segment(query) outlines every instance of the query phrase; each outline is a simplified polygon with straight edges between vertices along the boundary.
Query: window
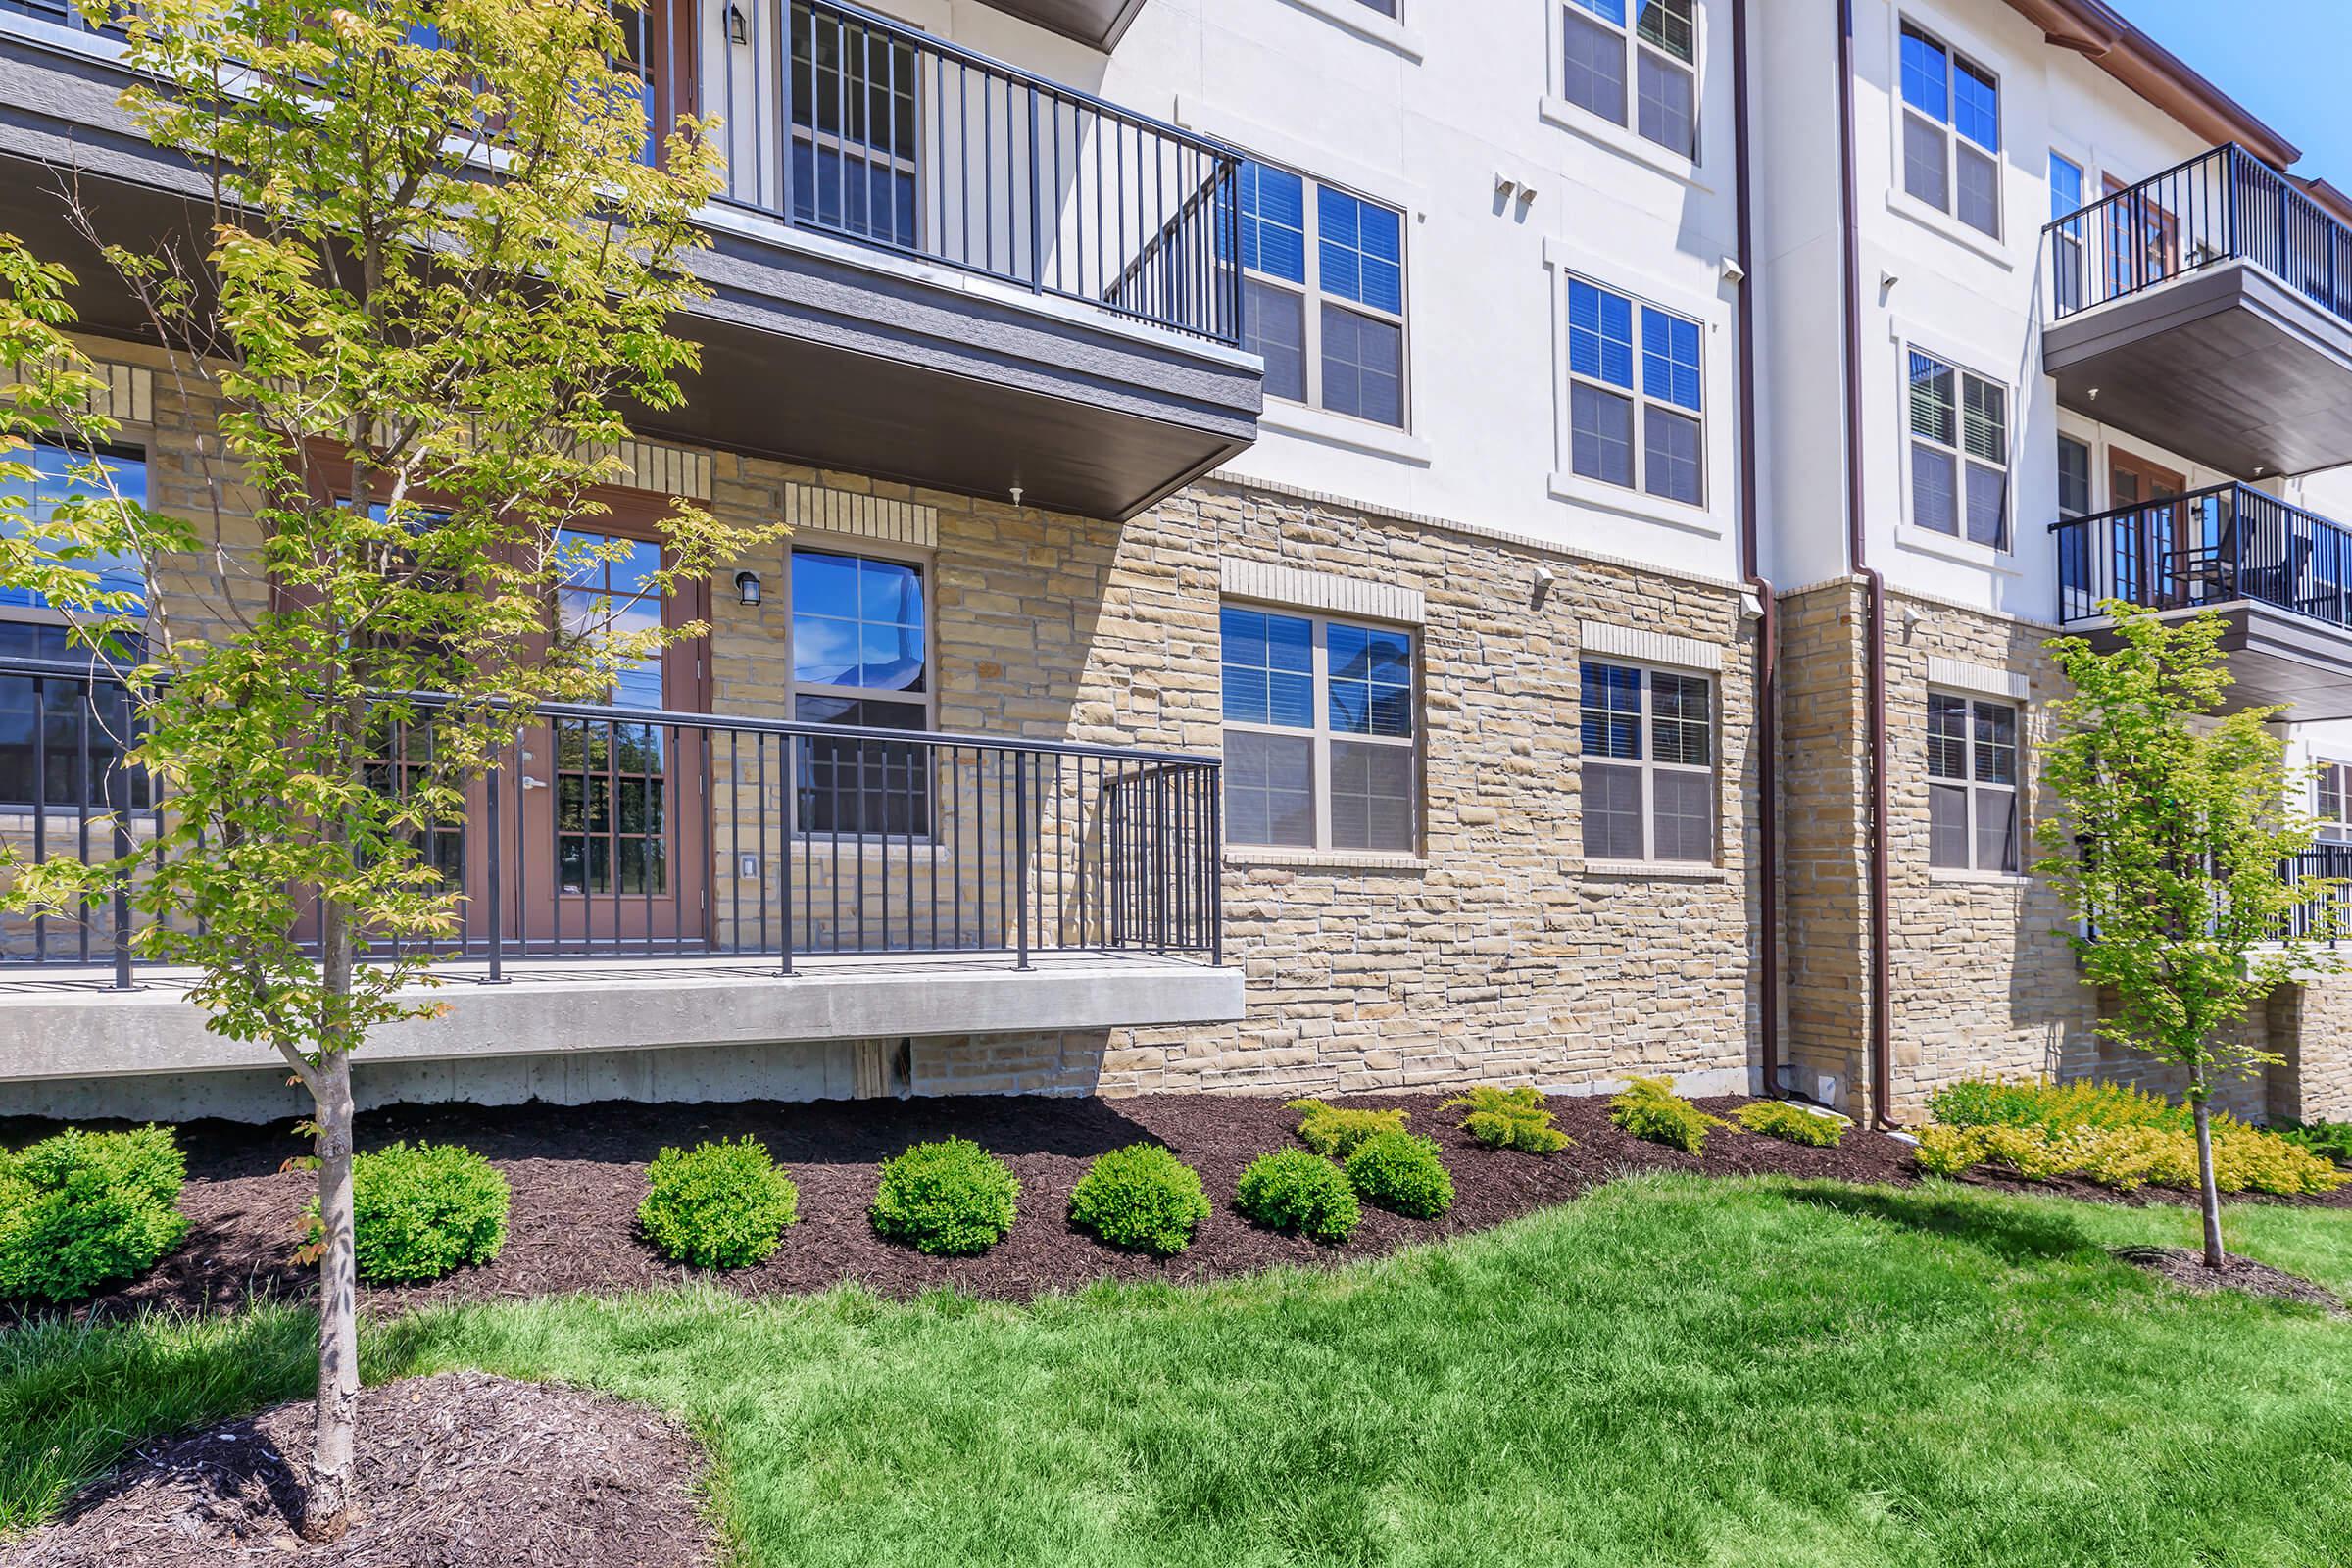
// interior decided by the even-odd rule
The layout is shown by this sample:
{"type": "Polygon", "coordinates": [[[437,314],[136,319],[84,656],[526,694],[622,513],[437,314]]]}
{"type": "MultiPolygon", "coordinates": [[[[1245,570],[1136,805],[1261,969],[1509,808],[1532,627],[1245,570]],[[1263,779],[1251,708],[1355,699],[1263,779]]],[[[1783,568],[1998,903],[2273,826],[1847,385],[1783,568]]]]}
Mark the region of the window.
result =
{"type": "MultiPolygon", "coordinates": [[[[790,561],[794,718],[800,722],[858,729],[918,731],[930,728],[925,567],[917,563],[812,549],[794,549],[790,561]]],[[[916,837],[930,832],[931,790],[927,748],[915,743],[810,737],[798,743],[796,824],[803,832],[916,837]]]]}
{"type": "Polygon", "coordinates": [[[1696,159],[1695,0],[1562,0],[1562,97],[1615,124],[1628,125],[1629,100],[1633,114],[1631,126],[1639,135],[1687,158],[1696,159]]]}
{"type": "Polygon", "coordinates": [[[802,0],[791,7],[792,95],[791,173],[794,219],[891,245],[913,246],[919,242],[916,213],[918,71],[913,43],[893,39],[856,20],[818,12],[802,0]]]}
{"type": "Polygon", "coordinates": [[[1570,463],[1577,475],[1695,506],[1705,504],[1700,355],[1701,329],[1696,322],[1576,278],[1569,279],[1570,463]]]}
{"type": "Polygon", "coordinates": [[[2054,315],[2066,315],[2083,306],[2084,241],[2082,221],[2059,222],[2079,213],[2084,205],[2084,173],[2081,166],[2054,152],[2049,157],[2049,179],[2051,198],[2051,242],[2053,250],[2054,315]]]}
{"type": "Polygon", "coordinates": [[[2070,436],[2060,435],[2057,440],[2059,506],[2062,516],[2085,516],[2091,511],[2091,449],[2088,443],[2070,436]]]}
{"type": "Polygon", "coordinates": [[[1960,369],[1917,350],[1910,350],[1908,386],[1911,464],[1912,520],[1917,526],[2000,550],[2008,549],[2008,495],[2007,388],[1960,369]]]}
{"type": "Polygon", "coordinates": [[[1265,357],[1267,394],[1392,426],[1404,427],[1403,217],[1399,211],[1254,161],[1245,161],[1238,177],[1241,260],[1245,272],[1244,347],[1265,357]]]}
{"type": "Polygon", "coordinates": [[[2000,236],[1999,91],[1995,77],[1907,23],[1901,32],[1902,156],[1904,188],[1910,195],[1995,238],[2000,236]]]}
{"type": "Polygon", "coordinates": [[[1581,667],[1581,711],[1584,854],[1590,859],[1711,861],[1714,854],[1715,795],[1711,686],[1706,677],[1587,660],[1581,667]]]}
{"type": "MultiPolygon", "coordinates": [[[[36,523],[53,520],[57,506],[70,499],[99,499],[108,492],[85,471],[93,461],[105,466],[107,482],[128,502],[144,505],[147,495],[147,472],[145,455],[134,449],[109,447],[87,451],[48,442],[33,442],[18,460],[35,470],[31,481],[0,480],[0,495],[23,497],[25,514],[36,523]]],[[[85,569],[96,571],[104,591],[142,594],[145,586],[141,565],[135,559],[107,557],[76,563],[85,569]]],[[[0,607],[47,608],[47,598],[30,589],[0,587],[0,607]]]]}
{"type": "MultiPolygon", "coordinates": [[[[665,731],[659,725],[558,718],[553,724],[558,884],[564,894],[638,893],[650,895],[666,893],[670,795],[665,731]]],[[[593,547],[599,555],[578,561],[559,594],[559,623],[567,632],[614,635],[646,632],[662,624],[662,594],[651,578],[660,568],[661,548],[653,541],[568,529],[559,535],[562,546],[574,552],[593,547]]],[[[618,670],[605,704],[621,709],[658,710],[664,706],[662,661],[657,656],[638,660],[618,670]]],[[[396,788],[403,761],[388,759],[378,788],[396,788]]],[[[426,848],[446,871],[445,847],[437,843],[426,848]]]]}
{"type": "Polygon", "coordinates": [[[1940,693],[1929,694],[1930,860],[1935,867],[2015,873],[2019,869],[2018,774],[2018,709],[2006,704],[1940,693]]]}
{"type": "Polygon", "coordinates": [[[2352,765],[2340,762],[2323,762],[2317,765],[2315,780],[2315,814],[2319,820],[2318,840],[2327,844],[2352,844],[2352,765]]]}
{"type": "Polygon", "coordinates": [[[1228,605],[1221,614],[1227,835],[1234,844],[1411,854],[1417,842],[1417,766],[1412,634],[1406,631],[1228,605]]]}
{"type": "Polygon", "coordinates": [[[1398,9],[1397,0],[1358,0],[1366,7],[1386,17],[1396,18],[1398,9]]]}

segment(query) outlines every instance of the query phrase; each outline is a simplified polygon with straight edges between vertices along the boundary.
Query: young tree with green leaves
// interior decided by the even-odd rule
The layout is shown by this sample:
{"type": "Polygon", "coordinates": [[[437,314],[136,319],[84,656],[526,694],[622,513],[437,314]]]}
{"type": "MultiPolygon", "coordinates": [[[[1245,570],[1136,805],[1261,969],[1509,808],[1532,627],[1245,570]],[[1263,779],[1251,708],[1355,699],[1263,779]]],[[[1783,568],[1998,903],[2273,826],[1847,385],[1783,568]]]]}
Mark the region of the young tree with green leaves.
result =
{"type": "Polygon", "coordinates": [[[2046,853],[2034,869],[2052,882],[2082,928],[2073,938],[2086,980],[2114,1003],[2098,1029],[2102,1037],[2176,1064],[2185,1076],[2199,1152],[2205,1264],[2218,1270],[2225,1262],[2212,1148],[2210,1101],[2218,1079],[2253,1073],[2278,1059],[2235,1031],[2258,1002],[2299,973],[2332,968],[2335,925],[2324,911],[2296,935],[2288,917],[2328,891],[2328,883],[2287,881],[2281,869],[2314,843],[2316,823],[2298,808],[2283,742],[2271,726],[2282,709],[2256,707],[2222,712],[2230,679],[2220,642],[2225,623],[2213,612],[2172,621],[2143,607],[2111,600],[2102,604],[2119,640],[2104,653],[2080,636],[2047,644],[2074,690],[2058,704],[2059,734],[2044,760],[2045,775],[2065,810],[2035,828],[2046,853]]]}
{"type": "MultiPolygon", "coordinates": [[[[0,354],[17,379],[0,397],[8,476],[26,479],[25,444],[41,439],[82,452],[74,500],[50,508],[0,502],[0,583],[35,589],[60,609],[136,711],[135,753],[167,803],[159,842],[122,863],[16,865],[4,897],[19,909],[84,909],[134,879],[142,956],[191,967],[210,1029],[278,1054],[313,1097],[320,1206],[320,1377],[305,1533],[331,1538],[347,1518],[357,1395],[351,1057],[377,1025],[426,1014],[434,950],[457,935],[461,896],[428,861],[428,827],[463,819],[466,790],[545,702],[604,700],[620,673],[702,624],[621,631],[611,613],[559,616],[564,585],[626,548],[564,533],[604,513],[595,489],[619,480],[625,407],[670,409],[697,352],[675,327],[693,298],[694,214],[718,185],[710,127],[682,120],[650,163],[643,89],[609,0],[143,0],[122,15],[128,64],[148,77],[123,102],[153,141],[182,151],[210,181],[209,230],[186,242],[125,243],[67,193],[72,214],[144,308],[180,398],[220,411],[202,447],[209,515],[172,516],[122,496],[99,453],[112,425],[89,412],[98,383],[72,339],[64,271],[0,242],[0,354]],[[131,564],[148,591],[109,588],[103,566],[131,564]],[[383,790],[381,761],[396,751],[409,781],[383,790]]],[[[782,530],[733,529],[678,500],[652,587],[674,592],[782,530]]]]}

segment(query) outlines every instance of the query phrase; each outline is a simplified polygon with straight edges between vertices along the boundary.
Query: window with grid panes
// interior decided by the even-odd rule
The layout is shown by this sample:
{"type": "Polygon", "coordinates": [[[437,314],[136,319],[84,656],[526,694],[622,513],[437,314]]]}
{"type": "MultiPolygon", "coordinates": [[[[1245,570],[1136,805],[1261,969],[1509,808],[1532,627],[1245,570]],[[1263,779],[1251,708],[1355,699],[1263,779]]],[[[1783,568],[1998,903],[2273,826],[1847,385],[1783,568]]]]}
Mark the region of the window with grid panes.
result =
{"type": "Polygon", "coordinates": [[[1410,854],[1417,846],[1418,761],[1412,633],[1401,629],[1230,604],[1221,612],[1226,836],[1233,844],[1410,854]]]}
{"type": "Polygon", "coordinates": [[[1568,101],[1689,159],[1697,157],[1696,0],[1562,0],[1561,95],[1568,101]]]}
{"type": "Polygon", "coordinates": [[[1237,176],[1239,241],[1244,278],[1244,347],[1265,358],[1267,394],[1393,427],[1405,426],[1405,317],[1402,212],[1255,160],[1246,160],[1237,176]]]}
{"type": "Polygon", "coordinates": [[[2006,387],[1914,349],[1908,352],[1908,420],[1910,436],[1912,520],[1917,526],[2000,550],[2010,547],[2007,505],[2009,481],[2008,396],[2006,387]]]}
{"type": "Polygon", "coordinates": [[[1928,735],[1930,797],[1931,864],[1935,867],[2015,873],[2020,867],[2018,708],[2011,704],[1932,691],[1929,697],[1928,735]]]}
{"type": "Polygon", "coordinates": [[[2315,773],[2315,815],[2319,821],[2319,838],[2322,843],[2352,844],[2352,764],[2328,761],[2318,764],[2315,773]]]}
{"type": "Polygon", "coordinates": [[[919,562],[795,547],[790,560],[793,714],[797,721],[838,727],[847,732],[841,739],[803,737],[799,745],[795,824],[805,832],[928,838],[931,812],[930,749],[916,742],[858,739],[858,730],[922,731],[931,728],[925,569],[919,562]]]}
{"type": "Polygon", "coordinates": [[[1693,506],[1705,504],[1701,354],[1702,332],[1697,322],[1574,276],[1568,281],[1568,329],[1570,466],[1578,475],[1693,506]]]}
{"type": "Polygon", "coordinates": [[[1904,189],[1912,196],[1997,239],[2001,232],[1999,94],[1996,78],[1923,30],[1906,22],[1901,32],[1902,161],[1904,189]]]}
{"type": "Polygon", "coordinates": [[[1581,668],[1581,718],[1584,855],[1590,859],[1709,862],[1714,857],[1716,807],[1711,681],[1703,676],[1587,659],[1581,668]]]}

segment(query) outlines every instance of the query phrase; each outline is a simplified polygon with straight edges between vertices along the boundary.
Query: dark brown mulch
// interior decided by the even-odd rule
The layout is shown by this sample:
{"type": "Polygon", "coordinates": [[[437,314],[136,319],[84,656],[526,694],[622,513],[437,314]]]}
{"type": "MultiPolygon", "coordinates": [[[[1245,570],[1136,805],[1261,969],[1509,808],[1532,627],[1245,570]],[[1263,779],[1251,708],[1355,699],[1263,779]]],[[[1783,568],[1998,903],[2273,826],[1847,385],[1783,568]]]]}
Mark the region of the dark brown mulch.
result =
{"type": "Polygon", "coordinates": [[[2345,1303],[2335,1294],[2313,1281],[2248,1257],[2228,1253],[2220,1271],[2205,1267],[2202,1252],[2189,1249],[2148,1246],[2114,1248],[2114,1257],[2200,1295],[2228,1290],[2318,1306],[2335,1316],[2346,1315],[2345,1303]]]}
{"type": "Polygon", "coordinates": [[[78,1495],[62,1517],[16,1545],[8,1559],[17,1568],[85,1568],[135,1563],[142,1568],[216,1568],[286,1561],[318,1568],[697,1568],[718,1561],[717,1539],[696,1496],[706,1458],[690,1435],[659,1415],[605,1396],[459,1371],[364,1390],[357,1446],[358,1509],[352,1527],[335,1543],[306,1547],[296,1533],[315,1410],[308,1400],[138,1448],[111,1477],[78,1495]]]}
{"type": "MultiPolygon", "coordinates": [[[[1628,1173],[1656,1170],[1909,1183],[1918,1175],[1907,1143],[1854,1127],[1838,1150],[1806,1148],[1732,1130],[1712,1135],[1703,1159],[1628,1137],[1609,1124],[1604,1097],[1554,1097],[1553,1107],[1575,1146],[1547,1158],[1488,1151],[1468,1142],[1439,1093],[1347,1097],[1345,1104],[1407,1109],[1413,1130],[1437,1138],[1457,1189],[1454,1210],[1431,1223],[1369,1209],[1351,1241],[1335,1249],[1255,1229],[1230,1207],[1236,1180],[1252,1157],[1296,1143],[1280,1099],[1164,1094],[1120,1100],[992,1097],[861,1102],[391,1107],[359,1118],[363,1150],[403,1138],[461,1143],[489,1155],[511,1179],[508,1240],[497,1261],[428,1285],[364,1290],[369,1311],[396,1312],[435,1302],[650,1287],[695,1276],[656,1256],[633,1232],[648,1163],[662,1147],[749,1133],[761,1139],[801,1188],[800,1221],[765,1264],[710,1277],[743,1294],[806,1292],[852,1280],[895,1298],[949,1285],[984,1298],[1022,1299],[1106,1278],[1191,1282],[1283,1265],[1377,1256],[1410,1244],[1491,1227],[1628,1173]],[[934,1259],[876,1238],[865,1217],[881,1161],[918,1141],[961,1134],[1008,1159],[1022,1184],[1019,1221],[1005,1242],[979,1258],[934,1259]],[[1162,1142],[1201,1173],[1215,1207],[1191,1249],[1166,1262],[1112,1250],[1066,1225],[1068,1196],[1090,1159],[1105,1151],[1144,1140],[1162,1142]]],[[[179,1129],[190,1171],[181,1206],[192,1224],[184,1243],[146,1276],[78,1309],[109,1314],[147,1303],[198,1309],[238,1308],[255,1295],[308,1297],[315,1277],[290,1260],[314,1176],[279,1166],[306,1149],[290,1122],[265,1127],[200,1120],[179,1129]]],[[[20,1118],[0,1122],[0,1146],[15,1147],[53,1128],[20,1118]]],[[[2115,1195],[2080,1184],[2047,1183],[2032,1189],[2113,1199],[2115,1195]]],[[[1700,1101],[1722,1114],[1745,1101],[1700,1101]]],[[[2136,1200],[2180,1200],[2151,1191],[2136,1200]]]]}

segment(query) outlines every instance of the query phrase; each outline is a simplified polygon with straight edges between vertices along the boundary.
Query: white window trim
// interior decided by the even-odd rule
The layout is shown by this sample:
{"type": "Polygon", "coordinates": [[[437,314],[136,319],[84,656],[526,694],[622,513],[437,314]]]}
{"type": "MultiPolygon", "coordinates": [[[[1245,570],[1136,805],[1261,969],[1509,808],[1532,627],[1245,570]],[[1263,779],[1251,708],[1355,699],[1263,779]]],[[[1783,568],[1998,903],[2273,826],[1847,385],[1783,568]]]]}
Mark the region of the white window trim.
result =
{"type": "MultiPolygon", "coordinates": [[[[1966,866],[1946,866],[1934,863],[1932,828],[1930,836],[1929,870],[1936,879],[2010,883],[2030,880],[2025,868],[2031,858],[2032,829],[2023,781],[2030,776],[2027,726],[2028,703],[2016,697],[1976,692],[1937,683],[1929,687],[1930,698],[1940,697],[1965,704],[1964,749],[1967,777],[1955,780],[1933,772],[1933,730],[1923,730],[1923,760],[1930,793],[1937,784],[1963,786],[1967,811],[1967,839],[1970,863],[1966,866]],[[2016,868],[1978,866],[1978,790],[2005,791],[2014,799],[2015,844],[2019,863],[2016,868]],[[2013,782],[2005,785],[1976,779],[1976,710],[1980,708],[2001,708],[2013,713],[2015,741],[2013,782]]],[[[1927,704],[1922,705],[1923,724],[1927,717],[1927,704]]]]}
{"type": "Polygon", "coordinates": [[[2312,758],[2313,778],[2310,798],[2312,814],[2322,825],[2317,843],[2323,845],[2352,845],[2352,760],[2322,754],[2312,758]],[[2330,818],[2320,815],[2319,806],[2321,773],[2328,768],[2339,771],[2339,816],[2330,818]],[[2329,837],[2331,829],[2337,836],[2329,837]]]}
{"type": "Polygon", "coordinates": [[[1543,121],[1580,135],[1597,145],[1640,162],[1702,191],[1712,189],[1697,177],[1704,167],[1709,127],[1704,99],[1709,54],[1709,0],[1693,0],[1693,59],[1687,65],[1692,75],[1693,154],[1689,156],[1640,134],[1639,123],[1639,50],[1648,49],[1682,69],[1686,64],[1637,39],[1632,17],[1637,0],[1628,0],[1628,23],[1616,27],[1598,16],[1585,13],[1595,25],[1621,32],[1627,41],[1626,72],[1627,117],[1624,122],[1611,121],[1566,98],[1563,81],[1565,37],[1563,6],[1575,0],[1545,0],[1546,55],[1545,92],[1537,108],[1543,121]]]}
{"type": "MultiPolygon", "coordinates": [[[[118,423],[111,439],[101,444],[117,449],[118,456],[133,455],[149,474],[150,498],[156,453],[152,424],[118,423]]],[[[0,603],[0,620],[16,623],[69,627],[83,623],[76,617],[52,606],[34,606],[0,603]]],[[[26,437],[12,461],[26,461],[30,447],[46,444],[72,448],[73,442],[48,442],[26,437]]],[[[160,595],[159,585],[150,579],[147,591],[160,595]]],[[[138,618],[146,619],[144,609],[138,618]]]]}
{"type": "Polygon", "coordinates": [[[1579,384],[1633,402],[1635,417],[1632,433],[1633,482],[1624,486],[1574,470],[1572,402],[1566,410],[1569,450],[1561,478],[1576,492],[1589,486],[1603,493],[1630,493],[1680,515],[1706,514],[1712,490],[1706,362],[1707,322],[1585,274],[1571,272],[1563,281],[1564,294],[1578,282],[1630,301],[1633,307],[1632,344],[1634,386],[1624,387],[1575,371],[1567,344],[1567,326],[1563,318],[1561,353],[1570,400],[1579,384]],[[1649,393],[1644,369],[1643,312],[1656,310],[1695,327],[1699,334],[1700,408],[1694,412],[1649,393]],[[1695,503],[1661,495],[1647,488],[1646,434],[1652,406],[1676,417],[1697,422],[1701,498],[1695,503]]]}
{"type": "Polygon", "coordinates": [[[1580,782],[1578,848],[1584,869],[1598,874],[1626,874],[1630,867],[1651,874],[1670,874],[1683,867],[1696,874],[1721,865],[1723,850],[1723,733],[1722,687],[1718,672],[1580,649],[1578,728],[1580,782]],[[1642,756],[1638,760],[1589,756],[1582,751],[1581,670],[1585,662],[1641,671],[1640,732],[1642,756]],[[1642,854],[1638,858],[1583,856],[1582,771],[1590,765],[1638,768],[1641,776],[1641,820],[1642,854]],[[1660,673],[1703,681],[1708,693],[1709,764],[1661,763],[1656,758],[1651,675],[1660,673]],[[1709,853],[1703,859],[1659,858],[1655,853],[1655,775],[1660,772],[1706,775],[1711,780],[1709,853]]]}
{"type": "MultiPolygon", "coordinates": [[[[2016,226],[2009,212],[2007,87],[2005,74],[1986,64],[1997,56],[1965,29],[1926,16],[1915,7],[1890,14],[1887,93],[1890,145],[1888,204],[1893,211],[1913,219],[2009,269],[2015,266],[2011,235],[2016,226]],[[1998,99],[2001,150],[1984,154],[1993,162],[1996,183],[1994,207],[1997,232],[1988,233],[1958,218],[1957,142],[1962,139],[1952,119],[1936,123],[1912,109],[1904,96],[1902,81],[1902,36],[1907,25],[1947,51],[1947,113],[1954,108],[1952,58],[1961,58],[1992,79],[1998,99]],[[1905,180],[1905,127],[1912,117],[1938,127],[1944,138],[1944,165],[1948,207],[1938,208],[1910,193],[1905,180]]],[[[2047,197],[2046,167],[2034,188],[2047,197]]],[[[2038,221],[2030,227],[2037,246],[2042,225],[2038,221]]]]}
{"type": "Polygon", "coordinates": [[[1931,341],[1900,333],[1896,334],[1897,428],[1900,441],[1901,539],[1905,544],[1971,563],[2007,566],[2015,560],[2021,527],[2018,513],[2018,458],[2021,403],[2018,389],[1999,374],[1979,368],[1976,363],[1931,341]],[[1915,440],[1910,404],[1909,360],[1916,351],[1954,370],[1956,437],[1965,438],[1965,377],[1972,377],[2000,389],[2004,398],[2004,440],[2006,457],[2003,468],[2004,542],[1998,548],[1970,539],[1967,534],[1966,466],[1983,461],[1969,457],[1963,444],[1949,448],[1956,456],[1956,514],[1959,531],[1948,534],[1918,522],[1914,510],[1913,460],[1915,440]]]}
{"type": "MultiPolygon", "coordinates": [[[[1244,596],[1220,596],[1219,610],[1229,606],[1308,621],[1312,627],[1310,668],[1313,727],[1273,725],[1238,720],[1220,713],[1220,729],[1295,740],[1311,739],[1310,800],[1314,822],[1313,845],[1261,845],[1236,840],[1232,846],[1246,855],[1260,853],[1373,858],[1385,863],[1409,863],[1421,858],[1425,841],[1425,724],[1421,666],[1423,627],[1366,616],[1328,612],[1244,596]],[[1336,623],[1408,636],[1412,648],[1410,701],[1412,734],[1403,738],[1335,731],[1330,726],[1328,631],[1336,623]],[[1412,846],[1393,851],[1337,846],[1333,841],[1330,780],[1333,742],[1375,744],[1408,750],[1411,760],[1412,846]]],[[[1230,811],[1225,817],[1230,835],[1230,811]]]]}
{"type": "MultiPolygon", "coordinates": [[[[785,545],[780,598],[785,636],[784,708],[788,721],[799,722],[798,708],[802,695],[905,703],[919,701],[923,709],[923,729],[938,731],[938,619],[936,552],[850,534],[833,536],[803,530],[785,545]],[[843,557],[884,560],[919,567],[924,588],[924,690],[918,694],[802,681],[797,676],[797,648],[794,644],[793,556],[799,550],[843,557]]],[[[838,834],[842,843],[906,844],[910,839],[899,834],[838,834]]],[[[798,835],[796,788],[787,801],[787,832],[798,835]]],[[[929,827],[911,836],[913,845],[928,846],[934,837],[929,827]]],[[[847,736],[859,732],[849,726],[828,726],[847,736]]],[[[785,786],[798,785],[787,775],[785,786]]],[[[936,789],[931,809],[937,810],[936,789]]]]}
{"type": "MultiPolygon", "coordinates": [[[[1348,430],[1377,431],[1396,438],[1410,438],[1414,430],[1411,310],[1413,295],[1410,266],[1412,211],[1402,205],[1271,158],[1253,155],[1251,160],[1302,179],[1302,242],[1306,279],[1302,284],[1244,266],[1242,276],[1302,299],[1302,351],[1305,379],[1303,403],[1268,393],[1269,402],[1306,409],[1348,430]],[[1331,306],[1396,326],[1399,331],[1399,425],[1330,410],[1324,403],[1321,320],[1325,296],[1320,279],[1319,190],[1324,187],[1397,214],[1399,224],[1399,283],[1404,310],[1394,314],[1337,295],[1329,298],[1331,306]]],[[[1397,444],[1384,441],[1383,449],[1397,444]]]]}
{"type": "Polygon", "coordinates": [[[1297,8],[1316,16],[1367,41],[1390,50],[1417,64],[1427,52],[1421,32],[1409,24],[1417,0],[1397,0],[1397,17],[1390,18],[1360,0],[1289,0],[1297,8]]]}

